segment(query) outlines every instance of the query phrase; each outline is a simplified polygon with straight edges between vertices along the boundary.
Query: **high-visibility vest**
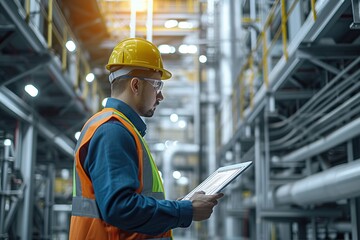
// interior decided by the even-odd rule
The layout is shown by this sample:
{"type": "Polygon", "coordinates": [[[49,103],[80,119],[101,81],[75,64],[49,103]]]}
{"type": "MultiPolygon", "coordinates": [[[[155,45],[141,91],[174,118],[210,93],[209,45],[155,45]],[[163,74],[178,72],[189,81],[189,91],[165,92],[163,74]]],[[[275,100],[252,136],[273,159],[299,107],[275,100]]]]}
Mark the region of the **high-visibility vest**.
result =
{"type": "Polygon", "coordinates": [[[140,185],[136,192],[145,196],[150,196],[160,200],[165,198],[163,185],[155,163],[151,155],[147,145],[144,139],[130,121],[120,112],[112,108],[105,108],[96,114],[87,121],[83,128],[79,139],[75,149],[74,180],[72,208],[72,212],[69,237],[70,240],[93,239],[105,239],[109,240],[128,239],[172,239],[172,230],[156,236],[152,236],[139,233],[128,232],[111,225],[102,220],[96,202],[96,198],[92,184],[83,167],[84,160],[87,154],[87,148],[90,141],[97,128],[111,119],[115,119],[121,122],[130,132],[135,140],[138,157],[138,177],[140,185]]]}

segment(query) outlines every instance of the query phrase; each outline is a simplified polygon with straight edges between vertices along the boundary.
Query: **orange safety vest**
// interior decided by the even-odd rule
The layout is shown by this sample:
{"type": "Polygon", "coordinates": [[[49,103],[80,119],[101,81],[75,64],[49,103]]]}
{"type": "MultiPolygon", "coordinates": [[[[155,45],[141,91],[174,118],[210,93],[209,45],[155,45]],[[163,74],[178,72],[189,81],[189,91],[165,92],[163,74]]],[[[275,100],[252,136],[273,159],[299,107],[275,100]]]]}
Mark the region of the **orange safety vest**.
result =
{"type": "Polygon", "coordinates": [[[160,199],[165,199],[162,182],[155,163],[148,149],[146,142],[130,121],[120,112],[112,108],[105,108],[96,114],[87,121],[83,128],[79,139],[75,148],[74,179],[72,211],[69,238],[70,240],[97,239],[101,240],[105,239],[109,240],[130,239],[172,239],[172,230],[165,233],[155,236],[132,232],[128,232],[111,225],[102,220],[96,202],[96,198],[91,180],[86,174],[82,165],[84,163],[87,153],[87,148],[90,141],[97,128],[111,119],[115,119],[121,122],[130,132],[134,137],[137,149],[138,157],[138,167],[139,165],[138,177],[140,185],[136,193],[160,199]]]}

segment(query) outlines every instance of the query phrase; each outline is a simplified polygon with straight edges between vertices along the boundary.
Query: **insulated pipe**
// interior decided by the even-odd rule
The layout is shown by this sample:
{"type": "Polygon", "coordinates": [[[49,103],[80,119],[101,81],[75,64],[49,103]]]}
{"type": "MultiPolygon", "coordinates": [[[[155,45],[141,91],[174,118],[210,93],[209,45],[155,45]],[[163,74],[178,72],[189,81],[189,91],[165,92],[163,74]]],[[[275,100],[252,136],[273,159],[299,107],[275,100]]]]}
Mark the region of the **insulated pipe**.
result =
{"type": "Polygon", "coordinates": [[[194,154],[198,153],[199,149],[199,146],[194,144],[178,144],[176,145],[168,148],[164,151],[163,156],[163,166],[164,186],[165,194],[167,194],[167,198],[171,200],[171,190],[173,187],[173,180],[172,173],[173,171],[172,160],[176,155],[183,154],[194,154]]]}
{"type": "Polygon", "coordinates": [[[285,162],[290,161],[297,161],[304,160],[308,158],[316,155],[355,137],[360,134],[360,118],[359,118],[349,123],[343,127],[335,131],[327,136],[320,139],[312,143],[290,153],[282,157],[281,161],[285,162]]]}
{"type": "Polygon", "coordinates": [[[281,186],[275,191],[274,198],[276,204],[292,204],[305,205],[336,201],[338,200],[360,196],[360,160],[355,161],[337,166],[325,171],[315,174],[298,181],[281,186]]]}

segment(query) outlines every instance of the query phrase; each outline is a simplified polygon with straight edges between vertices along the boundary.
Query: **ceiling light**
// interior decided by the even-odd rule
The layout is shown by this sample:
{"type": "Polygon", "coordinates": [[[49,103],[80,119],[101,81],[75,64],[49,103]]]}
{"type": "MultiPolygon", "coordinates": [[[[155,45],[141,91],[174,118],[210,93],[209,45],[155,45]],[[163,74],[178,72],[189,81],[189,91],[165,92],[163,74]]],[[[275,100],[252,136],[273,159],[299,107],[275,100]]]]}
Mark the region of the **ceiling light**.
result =
{"type": "Polygon", "coordinates": [[[176,20],[167,20],[164,24],[165,28],[173,28],[177,26],[178,25],[178,21],[176,20]]]}
{"type": "Polygon", "coordinates": [[[77,131],[79,132],[76,132],[74,136],[76,140],[78,140],[80,136],[81,132],[77,131]]]}
{"type": "Polygon", "coordinates": [[[197,47],[194,45],[190,45],[182,44],[184,45],[180,45],[179,48],[179,52],[183,54],[188,54],[186,53],[193,54],[197,52],[197,47]]]}
{"type": "Polygon", "coordinates": [[[188,178],[183,176],[182,178],[181,176],[181,178],[177,180],[177,183],[180,185],[185,186],[189,184],[189,179],[188,178]]]}
{"type": "Polygon", "coordinates": [[[7,146],[11,146],[11,140],[9,139],[5,139],[4,141],[4,145],[7,146]]]}
{"type": "Polygon", "coordinates": [[[25,90],[30,96],[35,97],[38,95],[38,89],[34,86],[31,84],[29,84],[25,86],[25,90]]]}
{"type": "Polygon", "coordinates": [[[178,121],[178,115],[174,113],[170,115],[170,118],[171,122],[175,122],[174,123],[178,121]]]}
{"type": "Polygon", "coordinates": [[[160,52],[160,53],[165,54],[175,53],[176,50],[175,47],[171,46],[172,45],[163,44],[158,47],[158,48],[160,52]]]}
{"type": "Polygon", "coordinates": [[[181,177],[181,172],[177,171],[174,171],[172,175],[173,175],[173,178],[178,179],[182,178],[181,177]]]}
{"type": "Polygon", "coordinates": [[[143,11],[147,10],[147,1],[143,0],[134,0],[136,1],[132,0],[134,1],[136,11],[138,11],[145,12],[143,11]]]}
{"type": "Polygon", "coordinates": [[[86,81],[90,83],[95,79],[95,75],[92,73],[88,73],[86,77],[86,81]]]}
{"type": "Polygon", "coordinates": [[[184,29],[189,29],[193,28],[193,24],[190,22],[182,21],[178,23],[178,27],[184,29]]]}
{"type": "Polygon", "coordinates": [[[184,120],[180,120],[178,123],[178,126],[181,128],[185,128],[187,124],[188,123],[184,120]]]}
{"type": "Polygon", "coordinates": [[[67,50],[71,52],[75,51],[76,47],[75,43],[71,40],[70,40],[66,42],[66,48],[69,49],[67,50]]]}
{"type": "Polygon", "coordinates": [[[199,62],[203,63],[207,62],[207,57],[204,55],[200,55],[199,58],[199,62]]]}

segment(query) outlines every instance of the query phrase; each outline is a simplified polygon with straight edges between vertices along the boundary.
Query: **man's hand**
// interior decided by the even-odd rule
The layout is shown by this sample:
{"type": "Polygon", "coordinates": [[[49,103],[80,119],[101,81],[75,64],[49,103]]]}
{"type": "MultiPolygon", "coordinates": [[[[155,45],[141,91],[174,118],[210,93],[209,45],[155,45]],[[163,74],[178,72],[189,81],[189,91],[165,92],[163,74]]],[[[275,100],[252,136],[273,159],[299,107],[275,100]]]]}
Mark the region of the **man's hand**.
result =
{"type": "Polygon", "coordinates": [[[213,207],[218,203],[217,199],[221,198],[225,194],[221,193],[220,193],[212,195],[206,195],[202,190],[201,192],[197,192],[189,199],[192,203],[193,209],[193,221],[200,221],[208,219],[211,215],[213,211],[213,207]]]}

